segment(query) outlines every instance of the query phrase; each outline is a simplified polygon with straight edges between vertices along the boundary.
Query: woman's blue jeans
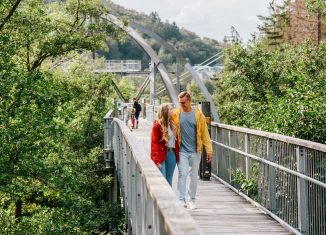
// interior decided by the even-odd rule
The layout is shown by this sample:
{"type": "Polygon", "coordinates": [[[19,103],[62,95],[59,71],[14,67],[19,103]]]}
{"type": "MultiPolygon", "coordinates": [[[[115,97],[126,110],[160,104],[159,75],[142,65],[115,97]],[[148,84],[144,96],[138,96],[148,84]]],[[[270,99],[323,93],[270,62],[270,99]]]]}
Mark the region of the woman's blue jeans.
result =
{"type": "Polygon", "coordinates": [[[176,156],[174,151],[168,151],[167,154],[166,160],[164,161],[160,164],[161,166],[160,171],[161,171],[163,175],[171,186],[172,186],[172,181],[175,168],[176,164],[176,156]]]}

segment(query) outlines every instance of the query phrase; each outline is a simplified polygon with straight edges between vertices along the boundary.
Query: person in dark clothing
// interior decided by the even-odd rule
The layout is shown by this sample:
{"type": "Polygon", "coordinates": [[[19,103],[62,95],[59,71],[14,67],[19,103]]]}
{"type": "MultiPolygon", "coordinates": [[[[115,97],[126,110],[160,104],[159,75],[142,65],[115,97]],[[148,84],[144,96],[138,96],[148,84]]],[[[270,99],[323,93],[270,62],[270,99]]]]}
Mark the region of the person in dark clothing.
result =
{"type": "Polygon", "coordinates": [[[133,103],[133,107],[135,110],[136,126],[137,129],[138,127],[139,121],[139,117],[141,110],[141,106],[137,101],[135,97],[132,99],[133,103]]]}

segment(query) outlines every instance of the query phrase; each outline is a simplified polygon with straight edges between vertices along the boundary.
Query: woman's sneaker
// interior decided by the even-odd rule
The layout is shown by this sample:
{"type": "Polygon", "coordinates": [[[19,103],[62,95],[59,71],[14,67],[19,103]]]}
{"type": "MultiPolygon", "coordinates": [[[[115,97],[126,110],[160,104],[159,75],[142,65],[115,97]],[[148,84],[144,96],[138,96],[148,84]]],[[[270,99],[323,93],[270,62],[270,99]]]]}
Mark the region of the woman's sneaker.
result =
{"type": "Polygon", "coordinates": [[[189,201],[187,204],[187,208],[191,210],[195,210],[197,208],[194,202],[193,201],[189,201]]]}
{"type": "Polygon", "coordinates": [[[187,208],[187,204],[183,201],[179,201],[181,206],[185,208],[187,208]]]}

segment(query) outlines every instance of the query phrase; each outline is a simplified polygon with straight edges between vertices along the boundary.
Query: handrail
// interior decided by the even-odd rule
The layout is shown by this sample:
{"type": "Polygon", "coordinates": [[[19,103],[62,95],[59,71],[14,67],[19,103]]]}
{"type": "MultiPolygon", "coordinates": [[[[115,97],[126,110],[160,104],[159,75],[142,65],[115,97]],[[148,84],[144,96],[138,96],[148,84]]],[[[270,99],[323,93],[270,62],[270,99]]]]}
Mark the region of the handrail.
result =
{"type": "Polygon", "coordinates": [[[265,137],[272,139],[282,141],[291,144],[299,145],[300,146],[317,150],[326,153],[326,145],[310,141],[292,137],[274,133],[267,132],[263,131],[240,127],[224,124],[213,122],[212,121],[212,125],[215,125],[219,127],[231,130],[250,134],[258,136],[265,137]]]}
{"type": "Polygon", "coordinates": [[[114,159],[117,170],[127,218],[129,234],[183,234],[187,235],[196,234],[202,234],[194,220],[184,208],[179,203],[172,189],[163,177],[157,168],[146,153],[139,140],[137,140],[123,122],[117,118],[110,118],[114,134],[111,146],[113,146],[114,152],[114,159]]]}
{"type": "Polygon", "coordinates": [[[282,135],[212,122],[211,124],[212,140],[214,151],[214,155],[212,161],[212,174],[230,186],[255,199],[262,207],[266,208],[266,212],[281,223],[286,225],[296,233],[320,235],[324,234],[326,223],[323,219],[326,213],[326,145],[282,135]],[[243,185],[247,184],[250,182],[252,191],[247,191],[243,189],[243,185]]]}

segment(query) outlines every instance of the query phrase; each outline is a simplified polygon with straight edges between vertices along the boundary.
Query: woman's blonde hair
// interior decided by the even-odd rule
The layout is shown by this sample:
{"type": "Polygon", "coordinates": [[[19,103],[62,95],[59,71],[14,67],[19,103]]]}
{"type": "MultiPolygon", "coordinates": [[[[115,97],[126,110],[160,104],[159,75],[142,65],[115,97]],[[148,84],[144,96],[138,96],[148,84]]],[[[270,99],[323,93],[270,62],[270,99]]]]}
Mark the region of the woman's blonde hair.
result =
{"type": "Polygon", "coordinates": [[[168,130],[168,128],[169,124],[171,129],[173,132],[176,139],[176,126],[169,117],[169,109],[171,108],[169,104],[168,103],[164,103],[159,106],[158,115],[158,121],[162,128],[163,134],[163,135],[162,139],[166,141],[167,142],[169,141],[170,137],[168,130]]]}

